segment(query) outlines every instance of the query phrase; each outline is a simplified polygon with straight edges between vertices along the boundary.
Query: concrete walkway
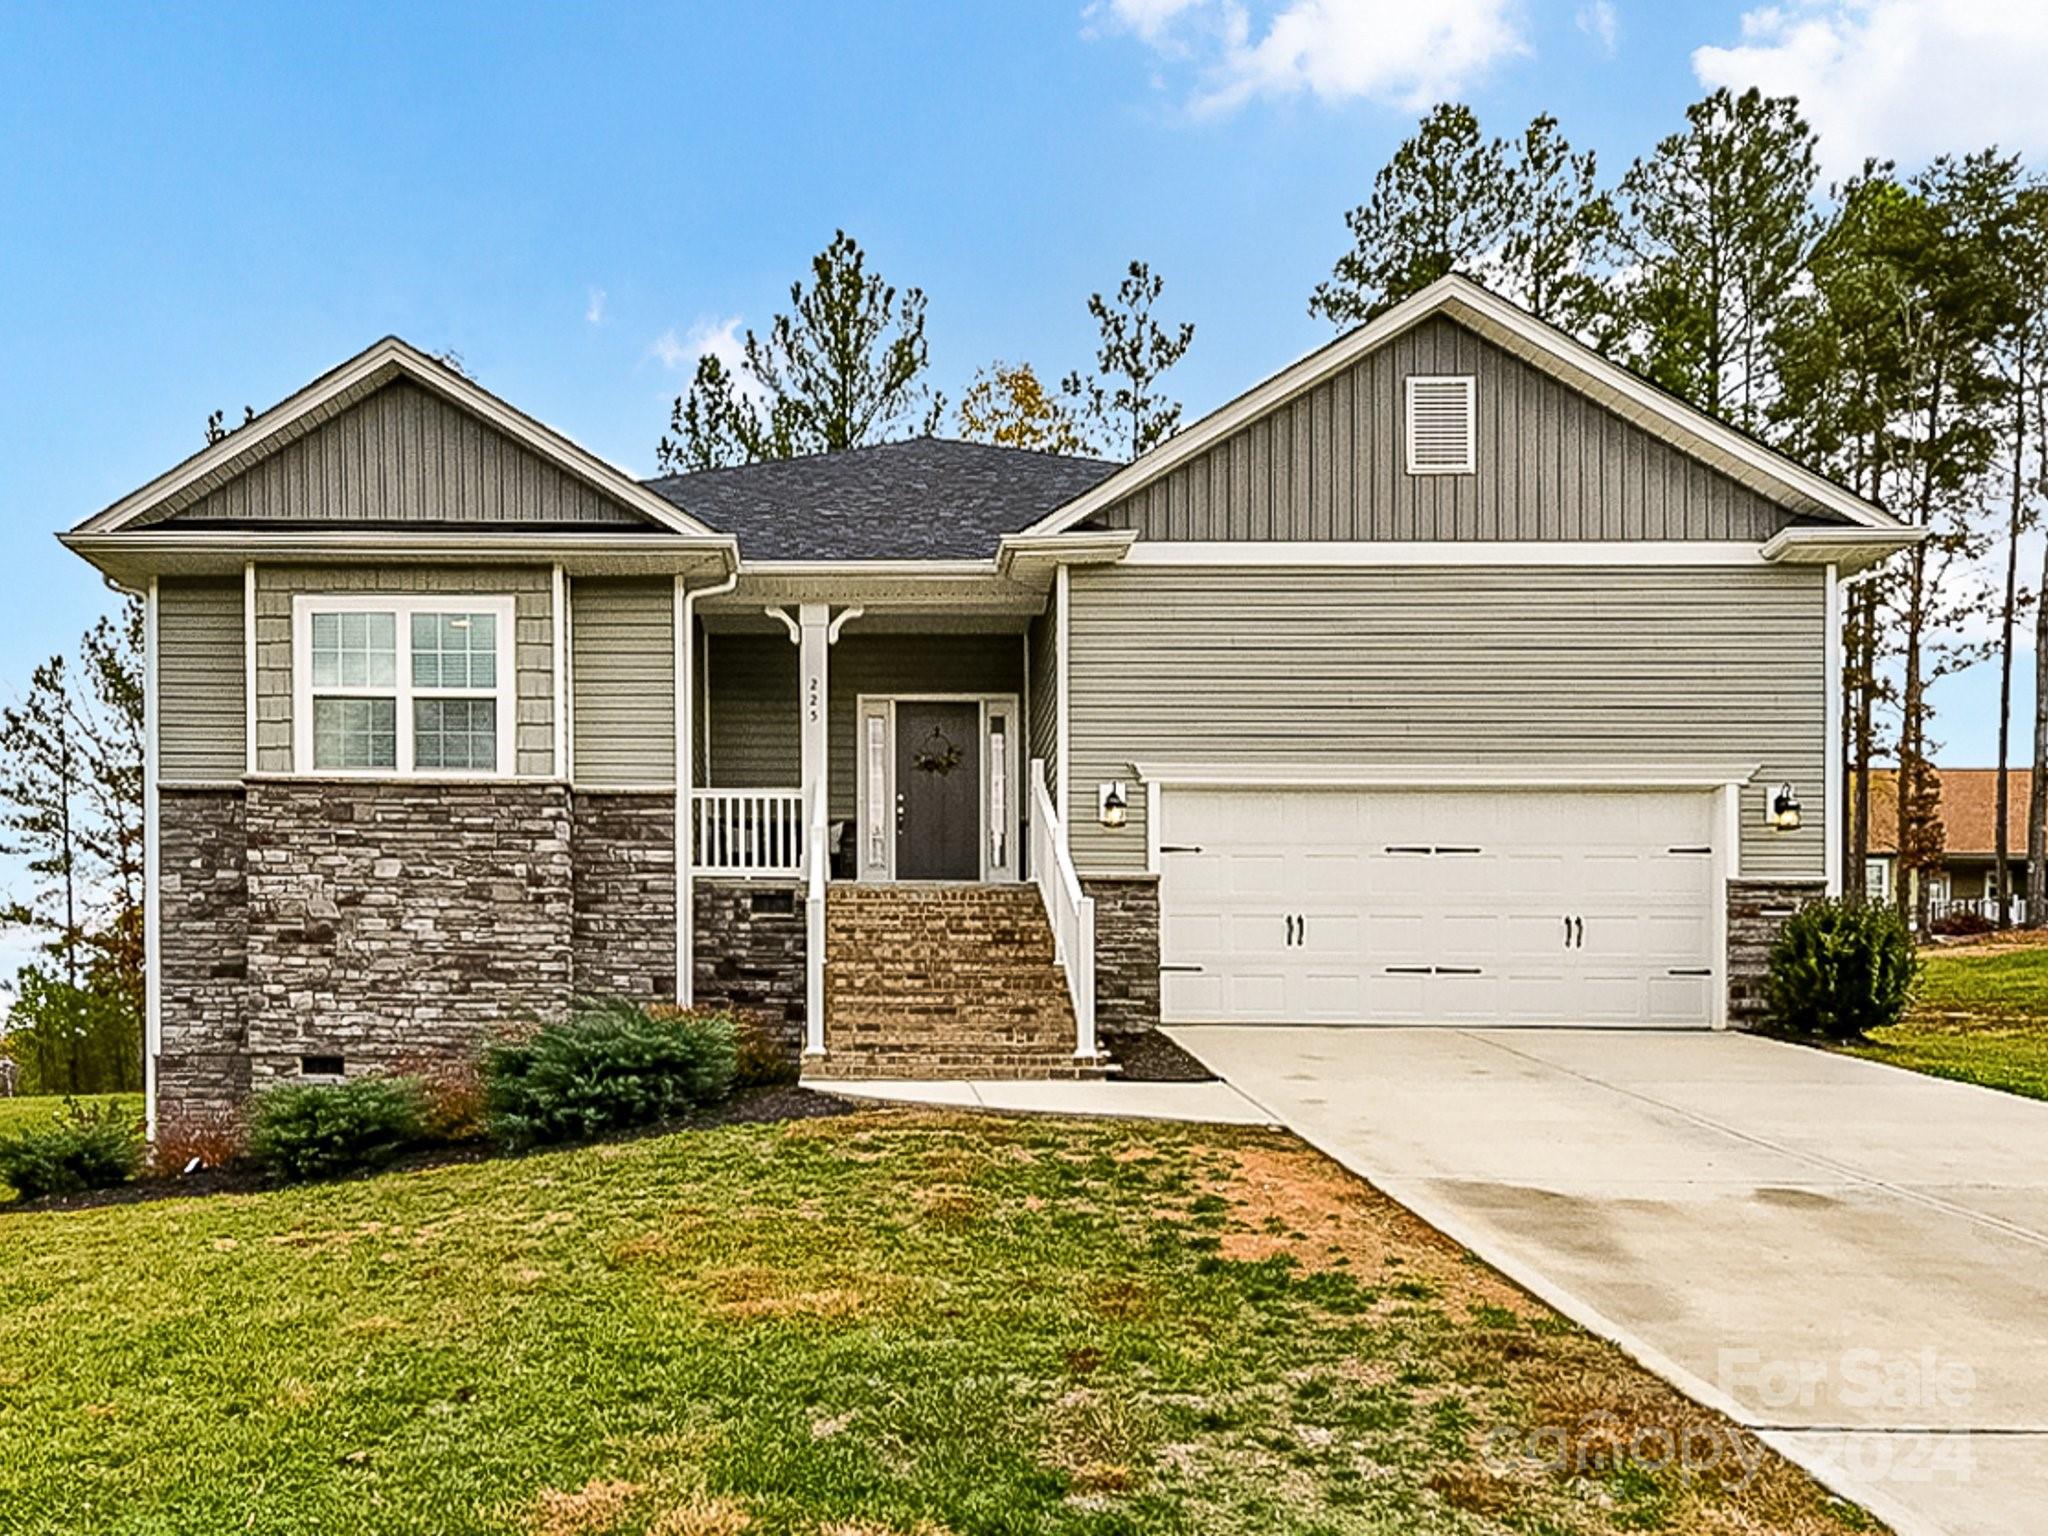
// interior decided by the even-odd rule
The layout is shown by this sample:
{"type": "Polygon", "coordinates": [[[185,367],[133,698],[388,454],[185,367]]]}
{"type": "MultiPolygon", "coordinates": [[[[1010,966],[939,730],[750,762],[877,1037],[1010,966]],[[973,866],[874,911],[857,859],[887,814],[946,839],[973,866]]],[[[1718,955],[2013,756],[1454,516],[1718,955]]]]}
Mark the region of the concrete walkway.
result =
{"type": "Polygon", "coordinates": [[[1190,1083],[1012,1080],[972,1081],[832,1080],[805,1076],[804,1087],[848,1097],[937,1106],[1020,1112],[1250,1125],[1275,1124],[1272,1116],[1226,1083],[1215,1081],[1190,1083]]]}
{"type": "Polygon", "coordinates": [[[1738,1034],[1528,1030],[1244,1028],[1174,1028],[1172,1036],[1281,1122],[1577,1321],[1611,1338],[1694,1397],[1725,1412],[1905,1533],[2014,1536],[2048,1530],[2048,1105],[1738,1034]]]}

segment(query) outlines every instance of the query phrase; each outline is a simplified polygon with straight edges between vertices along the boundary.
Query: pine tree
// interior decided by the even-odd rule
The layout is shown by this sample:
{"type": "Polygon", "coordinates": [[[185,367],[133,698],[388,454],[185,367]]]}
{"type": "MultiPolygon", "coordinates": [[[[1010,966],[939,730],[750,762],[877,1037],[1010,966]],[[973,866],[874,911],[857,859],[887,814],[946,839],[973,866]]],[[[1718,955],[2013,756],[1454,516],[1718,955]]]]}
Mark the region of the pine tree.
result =
{"type": "Polygon", "coordinates": [[[1090,378],[1071,372],[1063,382],[1063,390],[1076,404],[1092,438],[1116,454],[1134,458],[1177,432],[1183,405],[1160,391],[1160,380],[1187,353],[1196,330],[1192,322],[1164,328],[1154,317],[1154,308],[1163,293],[1163,280],[1145,262],[1133,260],[1112,301],[1099,292],[1091,295],[1088,307],[1099,328],[1096,373],[1090,378]]]}
{"type": "Polygon", "coordinates": [[[673,402],[669,434],[660,439],[656,457],[662,472],[673,473],[859,447],[910,432],[936,430],[944,402],[922,383],[929,361],[925,330],[925,295],[917,287],[900,291],[868,268],[862,247],[842,230],[811,262],[810,281],[791,284],[789,312],[774,315],[764,337],[749,329],[742,346],[744,378],[737,377],[713,356],[701,357],[690,390],[673,402]]]}

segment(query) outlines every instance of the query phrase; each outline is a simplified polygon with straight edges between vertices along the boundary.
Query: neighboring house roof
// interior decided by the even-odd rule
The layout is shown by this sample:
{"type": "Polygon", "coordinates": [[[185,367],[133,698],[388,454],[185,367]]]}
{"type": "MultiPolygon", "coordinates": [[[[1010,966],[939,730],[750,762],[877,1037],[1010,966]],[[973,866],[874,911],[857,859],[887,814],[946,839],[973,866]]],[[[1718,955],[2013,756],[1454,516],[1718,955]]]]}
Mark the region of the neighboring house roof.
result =
{"type": "Polygon", "coordinates": [[[105,535],[133,526],[161,523],[397,382],[407,381],[452,404],[568,476],[610,500],[649,531],[701,535],[713,533],[625,473],[500,399],[461,373],[395,337],[388,336],[78,526],[73,535],[105,535]]]}
{"type": "Polygon", "coordinates": [[[1120,469],[1118,463],[935,437],[920,437],[838,452],[653,479],[646,485],[695,519],[738,537],[746,560],[984,559],[994,555],[1002,536],[1021,532],[1120,469]]]}
{"type": "MultiPolygon", "coordinates": [[[[1936,768],[1940,789],[1939,808],[1948,856],[1996,856],[1996,801],[1998,773],[1995,768],[1936,768]]],[[[1872,856],[1889,856],[1896,853],[1897,770],[1881,769],[1872,771],[1870,849],[1872,856]]],[[[2032,776],[2028,769],[2009,769],[2009,798],[2007,822],[2009,856],[2023,856],[2027,845],[2027,828],[2032,776]]]]}
{"type": "Polygon", "coordinates": [[[1843,529],[1877,530],[1887,550],[1918,536],[1890,513],[1607,359],[1574,338],[1459,274],[1444,278],[1284,370],[1155,447],[1031,528],[1032,533],[1053,534],[1076,526],[1281,405],[1352,365],[1363,355],[1433,315],[1443,313],[1682,450],[1804,516],[1840,526],[1819,531],[1834,542],[1828,560],[1846,556],[1843,529]]]}

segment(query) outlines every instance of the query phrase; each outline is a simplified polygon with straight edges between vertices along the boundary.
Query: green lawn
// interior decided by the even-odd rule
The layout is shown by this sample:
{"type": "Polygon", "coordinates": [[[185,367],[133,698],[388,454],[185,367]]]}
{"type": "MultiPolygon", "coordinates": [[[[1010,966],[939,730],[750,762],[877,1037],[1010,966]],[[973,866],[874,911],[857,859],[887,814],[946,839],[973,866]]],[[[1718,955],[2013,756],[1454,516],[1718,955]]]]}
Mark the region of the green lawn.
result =
{"type": "Polygon", "coordinates": [[[1871,1044],[1849,1048],[1852,1054],[1919,1071],[2048,1100],[2048,947],[1985,946],[1926,952],[1920,992],[1912,1015],[1899,1026],[1877,1032],[1871,1044]]]}
{"type": "Polygon", "coordinates": [[[280,1192],[0,1218],[0,1525],[10,1532],[313,1532],[885,1536],[1159,1533],[1820,1533],[1871,1527],[1786,1464],[1531,1300],[1290,1137],[1257,1131],[873,1111],[844,1118],[737,1127],[280,1192]],[[1615,1454],[1642,1432],[1716,1447],[1721,1470],[1691,1478],[1615,1454]],[[1544,1429],[1568,1433],[1578,1474],[1505,1453],[1544,1429]]]}
{"type": "MultiPolygon", "coordinates": [[[[0,1099],[0,1135],[45,1123],[56,1116],[66,1101],[62,1096],[38,1095],[0,1099]]],[[[78,1095],[75,1102],[83,1106],[116,1105],[131,1113],[139,1124],[145,1113],[144,1098],[139,1094],[78,1095]]]]}

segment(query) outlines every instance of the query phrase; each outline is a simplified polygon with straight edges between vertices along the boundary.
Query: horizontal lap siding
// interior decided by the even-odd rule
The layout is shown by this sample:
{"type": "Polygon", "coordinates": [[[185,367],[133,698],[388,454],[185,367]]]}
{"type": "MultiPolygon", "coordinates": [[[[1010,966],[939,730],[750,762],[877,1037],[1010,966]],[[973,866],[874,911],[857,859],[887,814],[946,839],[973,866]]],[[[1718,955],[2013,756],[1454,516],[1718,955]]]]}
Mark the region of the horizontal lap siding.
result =
{"type": "Polygon", "coordinates": [[[394,595],[513,595],[515,599],[515,772],[528,777],[553,774],[553,709],[552,572],[547,567],[306,567],[257,566],[257,717],[259,770],[268,773],[292,772],[293,728],[292,599],[298,593],[388,593],[394,595]]]}
{"type": "MultiPolygon", "coordinates": [[[[1820,877],[1831,808],[1825,804],[1825,577],[1812,568],[1524,568],[1077,570],[1072,579],[1071,740],[1077,806],[1089,803],[1093,782],[1129,776],[1133,761],[1347,770],[1378,765],[1513,770],[1518,767],[1693,770],[1703,760],[1761,763],[1742,805],[1743,871],[1747,876],[1820,877]],[[1761,823],[1767,785],[1792,781],[1807,812],[1801,831],[1774,834],[1761,823]]],[[[1084,876],[1143,870],[1147,806],[1135,786],[1128,827],[1114,833],[1077,814],[1072,843],[1084,876]]]]}
{"type": "Polygon", "coordinates": [[[573,776],[579,786],[645,786],[673,784],[675,761],[675,673],[674,584],[669,578],[575,579],[570,591],[573,776]]]}
{"type": "Polygon", "coordinates": [[[158,587],[157,679],[159,779],[166,783],[240,780],[246,768],[246,679],[243,577],[228,578],[163,578],[158,587]]]}
{"type": "Polygon", "coordinates": [[[1437,316],[1377,348],[1349,368],[1265,415],[1099,516],[1104,526],[1135,529],[1150,540],[1763,540],[1792,521],[1790,514],[1454,322],[1437,316]],[[1475,474],[1414,476],[1406,473],[1403,415],[1406,377],[1417,374],[1473,375],[1476,379],[1475,474]]]}
{"type": "MultiPolygon", "coordinates": [[[[860,634],[850,627],[829,651],[827,743],[830,815],[850,819],[856,811],[858,697],[863,694],[1004,693],[1023,696],[1023,639],[1017,634],[916,635],[860,634]]],[[[710,640],[710,783],[716,787],[796,787],[801,781],[801,727],[798,715],[798,649],[783,635],[717,635],[710,640]]]]}
{"type": "Polygon", "coordinates": [[[645,528],[648,520],[475,417],[408,381],[381,390],[254,464],[233,479],[158,521],[255,523],[290,522],[569,524],[645,528]]]}

